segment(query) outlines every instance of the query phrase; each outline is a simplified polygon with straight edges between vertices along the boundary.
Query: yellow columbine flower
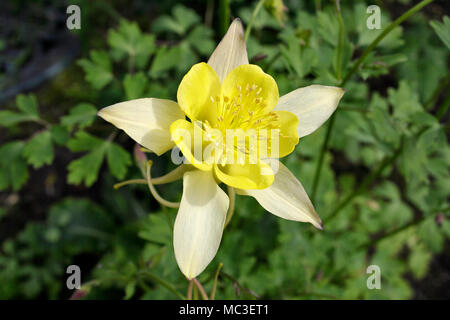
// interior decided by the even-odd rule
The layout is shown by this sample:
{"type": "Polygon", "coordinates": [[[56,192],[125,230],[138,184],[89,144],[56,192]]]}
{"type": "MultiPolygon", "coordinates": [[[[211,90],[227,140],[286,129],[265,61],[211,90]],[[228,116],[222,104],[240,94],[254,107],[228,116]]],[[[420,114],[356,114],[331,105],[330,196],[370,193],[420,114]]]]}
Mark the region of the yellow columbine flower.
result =
{"type": "Polygon", "coordinates": [[[228,129],[239,130],[243,135],[237,134],[235,139],[247,141],[252,137],[244,135],[253,129],[258,146],[264,142],[269,150],[276,149],[280,158],[292,152],[299,139],[313,132],[327,120],[336,108],[345,90],[335,87],[314,85],[294,90],[280,98],[275,80],[255,65],[249,65],[241,21],[236,18],[207,63],[195,64],[181,81],[177,94],[177,102],[162,99],[146,98],[119,103],[103,109],[99,112],[100,116],[123,130],[138,143],[159,155],[177,146],[193,166],[183,176],[183,194],[174,227],[174,247],[176,260],[181,270],[189,280],[202,272],[215,256],[221,240],[229,202],[228,196],[217,184],[222,182],[236,189],[239,194],[252,196],[268,211],[284,219],[311,223],[317,228],[322,229],[322,223],[302,185],[290,171],[276,159],[271,159],[272,166],[266,161],[272,154],[263,155],[257,150],[255,160],[250,162],[249,149],[241,149],[233,136],[231,145],[232,155],[227,154],[228,148],[217,157],[223,142],[217,135],[224,137],[228,129]],[[264,130],[277,130],[277,142],[268,133],[263,135],[264,130]],[[244,162],[235,163],[229,159],[242,154],[244,162]],[[203,157],[212,146],[211,157],[203,157]],[[201,140],[195,139],[196,131],[200,133],[201,140]],[[188,138],[179,132],[189,133],[188,138]]]}

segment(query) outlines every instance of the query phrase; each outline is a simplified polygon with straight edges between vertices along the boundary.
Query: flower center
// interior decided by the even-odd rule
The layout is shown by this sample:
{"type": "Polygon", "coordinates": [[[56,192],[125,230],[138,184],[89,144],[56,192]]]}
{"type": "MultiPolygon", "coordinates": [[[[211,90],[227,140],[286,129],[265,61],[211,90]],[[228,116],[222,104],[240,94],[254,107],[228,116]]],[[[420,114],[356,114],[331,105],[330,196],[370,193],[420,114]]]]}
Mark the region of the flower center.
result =
{"type": "Polygon", "coordinates": [[[261,96],[262,88],[254,84],[247,84],[244,88],[239,85],[236,86],[237,92],[234,96],[223,95],[222,99],[218,96],[214,97],[210,97],[211,101],[216,104],[218,118],[217,119],[216,128],[223,132],[228,129],[241,129],[245,131],[249,129],[275,129],[280,127],[275,123],[279,116],[274,112],[267,112],[267,106],[264,100],[261,96]]]}
{"type": "Polygon", "coordinates": [[[237,85],[231,96],[226,95],[213,97],[210,97],[211,101],[215,104],[217,112],[217,120],[214,125],[206,121],[200,125],[206,132],[206,140],[212,142],[214,153],[219,156],[216,160],[226,161],[234,159],[234,154],[241,155],[238,161],[242,164],[246,161],[250,161],[250,163],[256,163],[256,159],[262,154],[259,148],[263,147],[267,150],[263,153],[266,154],[271,151],[271,146],[269,142],[272,138],[273,134],[279,134],[279,116],[276,112],[268,111],[267,105],[262,94],[262,88],[255,84],[248,84],[243,87],[237,85]],[[232,150],[232,154],[228,153],[232,150]]]}

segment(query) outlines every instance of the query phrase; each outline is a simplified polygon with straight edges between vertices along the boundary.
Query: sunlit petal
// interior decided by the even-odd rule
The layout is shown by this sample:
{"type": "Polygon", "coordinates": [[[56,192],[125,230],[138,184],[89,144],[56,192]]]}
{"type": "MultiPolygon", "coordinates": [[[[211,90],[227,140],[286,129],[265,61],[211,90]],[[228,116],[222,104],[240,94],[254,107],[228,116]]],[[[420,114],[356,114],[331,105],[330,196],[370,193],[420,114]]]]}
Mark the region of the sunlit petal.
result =
{"type": "Polygon", "coordinates": [[[272,184],[274,180],[273,172],[270,166],[263,162],[255,164],[226,164],[224,165],[218,164],[214,166],[214,173],[219,180],[232,187],[243,189],[261,189],[266,188],[272,184]]]}
{"type": "Polygon", "coordinates": [[[212,170],[212,164],[204,158],[204,151],[208,143],[204,138],[205,133],[199,125],[181,119],[174,122],[170,127],[170,132],[175,143],[187,159],[189,163],[202,170],[212,170]]]}
{"type": "Polygon", "coordinates": [[[183,119],[184,115],[177,103],[169,100],[152,98],[143,98],[115,104],[100,110],[98,115],[118,128],[123,130],[138,143],[159,155],[171,149],[174,145],[169,130],[170,125],[178,119],[183,119]]]}
{"type": "Polygon", "coordinates": [[[330,86],[314,85],[297,89],[281,97],[279,100],[275,110],[282,110],[289,111],[296,115],[299,120],[298,133],[299,137],[305,136],[313,132],[317,129],[332,115],[336,108],[345,91],[344,89],[330,86]]]}
{"type": "Polygon", "coordinates": [[[236,97],[241,97],[243,106],[257,104],[262,112],[269,112],[275,108],[279,98],[279,94],[278,87],[274,79],[270,75],[265,73],[259,66],[247,64],[248,65],[242,65],[232,70],[226,77],[222,85],[222,94],[224,98],[226,97],[233,99],[236,97]],[[257,103],[255,99],[260,99],[257,103]]]}
{"type": "Polygon", "coordinates": [[[275,215],[288,220],[304,222],[308,222],[312,224],[318,229],[322,229],[322,223],[301,183],[296,178],[280,161],[279,166],[275,176],[274,183],[267,188],[262,190],[239,190],[239,194],[244,194],[252,196],[258,201],[263,208],[275,215]]]}
{"type": "Polygon", "coordinates": [[[188,73],[184,76],[179,86],[177,93],[177,99],[181,108],[191,120],[207,120],[213,125],[217,119],[216,106],[212,100],[220,95],[220,84],[218,76],[211,66],[205,63],[198,63],[192,67],[188,73]]]}
{"type": "Polygon", "coordinates": [[[183,193],[179,210],[174,225],[174,247],[176,260],[182,272],[188,279],[192,279],[201,273],[207,266],[215,256],[220,244],[229,203],[228,197],[222,189],[217,185],[211,172],[195,170],[185,173],[183,180],[183,193]]]}
{"type": "Polygon", "coordinates": [[[249,64],[244,36],[244,32],[241,20],[237,18],[233,21],[224,37],[214,51],[208,61],[208,63],[217,73],[221,82],[223,82],[228,73],[235,68],[243,64],[249,64]]]}

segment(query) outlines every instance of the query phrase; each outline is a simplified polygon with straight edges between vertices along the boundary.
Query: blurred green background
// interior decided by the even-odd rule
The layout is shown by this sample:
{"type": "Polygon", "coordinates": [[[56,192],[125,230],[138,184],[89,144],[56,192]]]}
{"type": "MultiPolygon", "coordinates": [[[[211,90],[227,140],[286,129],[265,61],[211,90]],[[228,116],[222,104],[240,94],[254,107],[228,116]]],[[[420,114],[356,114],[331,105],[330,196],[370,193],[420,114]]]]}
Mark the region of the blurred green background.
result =
{"type": "MultiPolygon", "coordinates": [[[[35,1],[13,0],[0,3],[0,299],[69,299],[74,291],[66,289],[67,265],[80,265],[86,299],[178,299],[173,290],[185,295],[188,284],[178,269],[173,254],[171,227],[177,210],[160,207],[141,184],[113,190],[113,185],[122,180],[143,177],[133,158],[134,141],[95,115],[99,109],[117,102],[142,97],[175,98],[180,79],[195,62],[206,61],[233,18],[240,17],[247,27],[258,1],[229,0],[188,1],[35,1]],[[81,9],[81,30],[66,29],[67,5],[76,3],[81,9]]],[[[450,298],[450,187],[448,134],[450,22],[446,0],[432,2],[394,29],[374,48],[345,85],[346,92],[338,108],[313,203],[324,221],[325,231],[317,231],[311,225],[282,220],[264,211],[253,198],[237,196],[235,215],[226,230],[218,254],[199,279],[209,293],[219,262],[224,264],[218,277],[217,299],[407,299],[450,298]],[[368,265],[378,265],[381,270],[381,290],[369,290],[366,285],[368,265]]],[[[276,79],[281,94],[314,83],[339,86],[371,43],[395,20],[420,1],[342,1],[339,12],[334,1],[284,1],[284,10],[277,1],[266,1],[255,17],[247,44],[250,62],[257,64],[276,79]],[[381,8],[381,30],[368,30],[366,23],[370,3],[381,8]]],[[[314,176],[327,130],[326,126],[301,140],[294,153],[283,160],[312,196],[314,176]]],[[[154,162],[153,175],[158,177],[173,167],[169,153],[159,158],[148,155],[154,162]]],[[[177,202],[181,196],[181,181],[157,188],[164,197],[177,202]]]]}

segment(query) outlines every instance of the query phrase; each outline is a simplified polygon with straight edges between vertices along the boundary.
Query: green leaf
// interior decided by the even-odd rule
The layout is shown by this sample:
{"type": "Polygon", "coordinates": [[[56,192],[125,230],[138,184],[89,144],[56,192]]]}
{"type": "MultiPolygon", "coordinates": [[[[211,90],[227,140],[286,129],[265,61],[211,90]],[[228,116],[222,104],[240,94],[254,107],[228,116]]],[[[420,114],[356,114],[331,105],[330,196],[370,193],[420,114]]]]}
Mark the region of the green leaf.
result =
{"type": "Polygon", "coordinates": [[[111,230],[113,223],[111,216],[101,207],[87,199],[79,198],[65,198],[65,199],[53,205],[50,210],[48,220],[48,225],[57,228],[61,231],[62,240],[67,240],[74,246],[76,241],[78,245],[89,238],[99,239],[103,240],[111,230]]]}
{"type": "Polygon", "coordinates": [[[66,126],[70,129],[76,124],[78,124],[79,128],[82,129],[92,124],[95,118],[97,113],[97,109],[91,104],[85,103],[78,104],[70,110],[69,115],[63,116],[61,119],[61,123],[66,126]]]}
{"type": "Polygon", "coordinates": [[[173,8],[172,13],[172,17],[165,15],[162,16],[153,22],[153,31],[157,33],[165,32],[167,31],[175,33],[181,36],[185,34],[192,25],[200,23],[200,18],[195,11],[184,6],[179,4],[173,8]]]}
{"type": "Polygon", "coordinates": [[[131,299],[135,292],[136,287],[136,283],[135,281],[131,281],[130,283],[129,281],[125,288],[125,295],[124,299],[127,300],[131,299]]]}
{"type": "Polygon", "coordinates": [[[45,164],[49,165],[52,163],[54,156],[52,141],[51,132],[47,130],[36,135],[31,139],[27,142],[23,150],[23,154],[29,164],[33,165],[34,169],[42,167],[45,164]]]}
{"type": "Polygon", "coordinates": [[[385,143],[391,145],[397,145],[399,138],[399,133],[396,127],[391,115],[389,114],[387,102],[379,95],[376,92],[372,97],[369,108],[371,112],[368,116],[370,122],[370,126],[373,127],[373,135],[380,140],[385,143]]]}
{"type": "Polygon", "coordinates": [[[440,21],[434,20],[430,21],[430,24],[438,36],[447,47],[449,50],[450,48],[450,19],[448,16],[444,16],[443,21],[443,23],[439,22],[440,21]]]}
{"type": "Polygon", "coordinates": [[[19,123],[27,121],[32,121],[37,120],[37,117],[32,115],[5,110],[6,111],[0,111],[0,126],[9,127],[11,127],[19,123]]]}
{"type": "Polygon", "coordinates": [[[422,106],[421,106],[417,92],[414,92],[406,81],[402,80],[397,90],[390,88],[388,90],[388,99],[393,108],[394,112],[394,117],[404,120],[409,120],[409,117],[415,113],[423,110],[422,106]]]}
{"type": "Polygon", "coordinates": [[[97,180],[100,168],[105,156],[107,156],[107,162],[112,174],[119,179],[122,179],[126,176],[127,168],[131,163],[131,156],[121,147],[109,141],[100,139],[80,130],[73,139],[70,139],[67,145],[70,150],[74,152],[87,151],[90,152],[78,159],[71,162],[68,167],[69,171],[68,182],[74,184],[81,184],[84,180],[85,186],[90,186],[97,180]]]}
{"type": "Polygon", "coordinates": [[[428,267],[432,257],[432,253],[422,244],[418,244],[411,248],[412,249],[409,257],[408,262],[410,268],[416,278],[419,279],[423,278],[428,270],[428,267]]]}
{"type": "Polygon", "coordinates": [[[142,33],[137,23],[136,22],[132,22],[122,19],[117,30],[110,30],[108,36],[108,43],[113,50],[113,55],[117,61],[126,57],[129,59],[129,63],[131,64],[135,63],[138,68],[144,68],[147,63],[149,58],[156,48],[153,35],[142,33]]]}
{"type": "MultiPolygon", "coordinates": [[[[368,6],[363,3],[358,3],[353,6],[353,16],[348,19],[345,19],[344,23],[350,22],[354,22],[358,36],[358,46],[366,47],[375,40],[392,21],[387,11],[382,11],[380,16],[381,28],[379,29],[371,29],[367,28],[367,20],[370,14],[366,11],[368,6]]],[[[403,29],[399,26],[397,26],[378,44],[377,48],[382,49],[393,49],[403,45],[405,41],[402,39],[403,29]]]]}
{"type": "Polygon", "coordinates": [[[419,125],[430,126],[434,126],[432,127],[439,125],[439,122],[437,118],[436,118],[432,115],[424,111],[419,111],[411,115],[411,122],[412,122],[419,125]]]}
{"type": "Polygon", "coordinates": [[[408,57],[408,63],[402,64],[398,67],[399,70],[398,79],[407,79],[410,86],[419,93],[422,102],[427,102],[432,97],[433,93],[440,84],[444,76],[446,76],[448,69],[447,63],[448,49],[437,40],[433,31],[428,25],[425,19],[419,19],[405,30],[405,38],[408,44],[404,46],[399,50],[408,57]]]}
{"type": "Polygon", "coordinates": [[[23,149],[25,145],[25,143],[21,141],[14,141],[0,146],[0,190],[4,190],[10,186],[11,186],[15,192],[21,188],[28,178],[28,172],[26,163],[22,156],[23,149]]]}
{"type": "Polygon", "coordinates": [[[0,126],[10,127],[22,122],[29,121],[34,121],[39,119],[37,99],[33,94],[28,95],[20,94],[16,98],[16,107],[22,112],[16,112],[7,110],[3,111],[0,111],[0,126]]]}
{"type": "Polygon", "coordinates": [[[179,62],[181,54],[181,50],[179,46],[175,46],[169,48],[164,46],[159,48],[152,63],[151,68],[149,72],[151,77],[160,77],[163,72],[176,68],[179,62]]]}
{"type": "Polygon", "coordinates": [[[107,162],[110,170],[113,175],[120,180],[124,178],[127,172],[127,167],[131,165],[132,161],[129,153],[121,147],[115,144],[111,143],[108,147],[107,154],[107,162]]]}
{"type": "Polygon", "coordinates": [[[381,56],[376,56],[372,54],[370,56],[363,65],[360,71],[360,73],[363,79],[366,79],[370,77],[376,77],[382,75],[388,74],[390,68],[397,64],[405,62],[408,60],[407,56],[403,54],[396,54],[381,56]]]}
{"type": "Polygon", "coordinates": [[[142,98],[146,89],[148,85],[148,80],[147,78],[143,72],[140,72],[136,74],[127,74],[124,79],[123,83],[127,100],[137,99],[138,98],[142,98]]]}
{"type": "Polygon", "coordinates": [[[71,138],[67,145],[70,150],[74,152],[86,151],[90,151],[89,153],[78,159],[71,162],[68,167],[69,173],[68,178],[68,182],[72,184],[80,184],[84,181],[85,185],[89,187],[91,185],[97,180],[100,167],[103,161],[106,150],[105,146],[108,143],[83,131],[79,131],[72,140],[71,138]]]}
{"type": "Polygon", "coordinates": [[[213,51],[215,46],[213,39],[213,32],[211,29],[207,28],[203,25],[197,25],[188,35],[186,39],[189,44],[198,51],[202,55],[206,56],[210,55],[213,51]]]}
{"type": "Polygon", "coordinates": [[[37,100],[35,96],[31,94],[29,95],[25,95],[21,94],[16,97],[16,104],[18,109],[22,111],[22,112],[31,116],[39,117],[38,116],[38,105],[37,100]]]}
{"type": "Polygon", "coordinates": [[[74,152],[87,151],[91,150],[95,148],[100,148],[105,142],[105,141],[89,134],[83,131],[78,131],[75,136],[74,138],[69,140],[67,145],[70,150],[74,152]]]}
{"type": "Polygon", "coordinates": [[[286,45],[280,46],[280,51],[282,56],[286,61],[286,62],[297,74],[301,79],[310,72],[312,67],[316,65],[318,60],[314,51],[310,47],[301,47],[301,40],[292,32],[286,32],[282,34],[281,33],[280,38],[283,39],[286,45]]]}
{"type": "Polygon", "coordinates": [[[73,184],[80,184],[84,182],[87,187],[91,186],[98,178],[99,170],[103,161],[105,150],[104,148],[95,149],[84,156],[78,159],[71,162],[68,167],[69,172],[68,177],[68,183],[73,184]]]}
{"type": "Polygon", "coordinates": [[[85,73],[85,79],[96,89],[101,89],[107,85],[113,78],[111,62],[107,53],[103,51],[91,50],[90,55],[91,60],[85,59],[79,60],[78,63],[83,69],[85,73]]]}
{"type": "Polygon", "coordinates": [[[51,137],[52,135],[52,140],[57,144],[63,146],[67,143],[70,137],[70,136],[69,132],[67,128],[61,125],[52,125],[50,129],[51,137]]]}
{"type": "Polygon", "coordinates": [[[442,222],[442,228],[441,226],[444,235],[448,238],[450,238],[450,221],[448,217],[445,217],[442,222]]]}
{"type": "Polygon", "coordinates": [[[444,239],[434,219],[431,217],[421,224],[419,228],[419,236],[424,242],[433,252],[438,253],[442,250],[443,246],[444,239]]]}
{"type": "Polygon", "coordinates": [[[171,241],[171,231],[166,219],[163,217],[162,212],[159,214],[153,214],[149,215],[147,220],[146,220],[142,230],[138,234],[139,237],[150,242],[160,244],[169,244],[171,241]]]}
{"type": "Polygon", "coordinates": [[[338,42],[338,32],[339,32],[337,16],[325,11],[320,11],[317,13],[318,27],[318,32],[325,41],[334,47],[336,47],[338,42]]]}

